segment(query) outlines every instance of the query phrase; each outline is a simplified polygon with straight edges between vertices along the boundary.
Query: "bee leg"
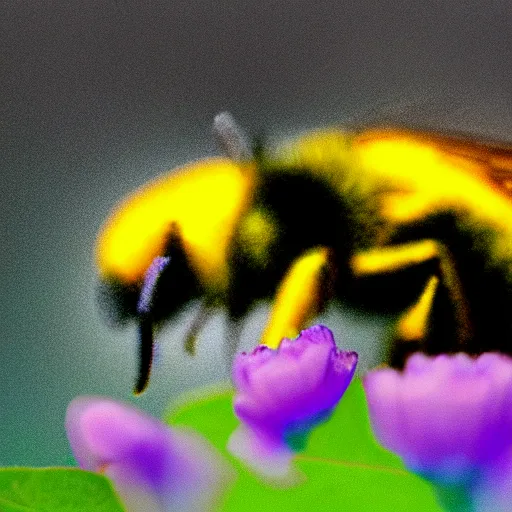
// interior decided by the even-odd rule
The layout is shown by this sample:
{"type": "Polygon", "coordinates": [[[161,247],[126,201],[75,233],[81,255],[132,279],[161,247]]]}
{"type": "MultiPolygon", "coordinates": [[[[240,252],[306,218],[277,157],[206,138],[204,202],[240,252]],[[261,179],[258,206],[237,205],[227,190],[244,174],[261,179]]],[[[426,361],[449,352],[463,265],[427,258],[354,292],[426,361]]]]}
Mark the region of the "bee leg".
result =
{"type": "Polygon", "coordinates": [[[272,310],[260,343],[276,349],[284,337],[292,338],[297,336],[306,323],[319,313],[328,298],[329,293],[332,293],[332,289],[329,285],[332,281],[332,265],[330,261],[330,252],[325,246],[308,251],[295,260],[284,277],[278,289],[272,310]]]}
{"type": "Polygon", "coordinates": [[[400,352],[405,356],[416,348],[439,353],[440,342],[429,346],[425,345],[429,332],[441,310],[434,307],[436,301],[445,301],[442,314],[446,315],[446,308],[455,326],[455,344],[444,345],[447,351],[463,350],[467,345],[471,335],[469,308],[451,254],[445,245],[435,240],[426,239],[416,242],[410,242],[395,246],[384,247],[357,254],[352,260],[352,269],[356,277],[361,277],[380,274],[390,274],[431,261],[436,263],[434,274],[429,276],[425,286],[418,300],[400,316],[395,329],[395,342],[389,357],[392,364],[399,365],[400,352]]]}
{"type": "Polygon", "coordinates": [[[226,338],[224,346],[225,352],[225,358],[227,366],[228,371],[231,372],[233,362],[240,340],[243,327],[243,317],[233,317],[229,316],[227,322],[226,338]]]}
{"type": "Polygon", "coordinates": [[[144,315],[140,320],[138,325],[139,347],[139,367],[138,374],[134,390],[134,395],[140,395],[146,388],[148,384],[152,365],[154,348],[154,340],[153,323],[152,319],[144,315]]]}
{"type": "Polygon", "coordinates": [[[200,306],[187,332],[184,342],[184,349],[189,355],[194,356],[196,353],[197,338],[199,333],[202,329],[206,323],[210,315],[212,308],[211,304],[207,301],[203,301],[200,306]]]}
{"type": "Polygon", "coordinates": [[[427,338],[434,304],[435,296],[438,291],[439,278],[433,274],[428,280],[418,300],[399,316],[395,326],[393,336],[388,349],[388,353],[386,359],[392,367],[402,367],[408,356],[412,353],[421,350],[423,341],[427,338]]]}

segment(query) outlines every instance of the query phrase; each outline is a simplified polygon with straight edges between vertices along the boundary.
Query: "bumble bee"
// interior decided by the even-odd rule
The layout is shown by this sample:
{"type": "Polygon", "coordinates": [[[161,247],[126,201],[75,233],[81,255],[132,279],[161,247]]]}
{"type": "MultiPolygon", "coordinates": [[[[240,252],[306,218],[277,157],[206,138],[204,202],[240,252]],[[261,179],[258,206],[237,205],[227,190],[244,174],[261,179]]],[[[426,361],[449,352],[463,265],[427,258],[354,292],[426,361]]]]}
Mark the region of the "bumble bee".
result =
{"type": "Polygon", "coordinates": [[[275,348],[283,337],[292,337],[330,301],[338,301],[365,311],[397,314],[392,340],[387,346],[385,359],[394,366],[401,366],[410,352],[421,350],[430,353],[463,351],[473,354],[494,349],[512,354],[512,147],[455,136],[385,127],[358,131],[332,129],[308,133],[275,149],[259,141],[251,146],[228,113],[216,117],[213,127],[228,157],[204,159],[173,171],[144,186],[117,206],[101,231],[97,245],[97,260],[104,298],[114,307],[118,320],[136,319],[139,327],[140,363],[135,392],[140,394],[148,384],[155,332],[190,300],[201,299],[202,305],[184,345],[193,353],[195,336],[212,310],[220,306],[227,308],[230,330],[227,341],[228,358],[234,354],[240,323],[257,299],[270,299],[273,305],[261,342],[275,348]]]}

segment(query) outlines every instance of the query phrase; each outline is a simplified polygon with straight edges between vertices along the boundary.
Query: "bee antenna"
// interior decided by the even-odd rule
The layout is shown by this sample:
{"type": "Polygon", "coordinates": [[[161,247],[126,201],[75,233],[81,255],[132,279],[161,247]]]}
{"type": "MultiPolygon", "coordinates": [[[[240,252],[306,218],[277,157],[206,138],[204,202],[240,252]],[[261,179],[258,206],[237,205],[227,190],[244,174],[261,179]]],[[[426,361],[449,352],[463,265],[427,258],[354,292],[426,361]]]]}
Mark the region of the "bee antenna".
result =
{"type": "Polygon", "coordinates": [[[137,306],[137,313],[139,317],[139,370],[134,392],[137,395],[141,394],[147,386],[149,380],[153,358],[154,346],[154,332],[152,313],[152,309],[155,295],[155,291],[161,274],[170,262],[170,257],[156,257],[151,264],[146,272],[139,299],[137,306]]]}
{"type": "Polygon", "coordinates": [[[159,278],[163,271],[168,265],[170,261],[170,257],[163,257],[157,256],[152,262],[145,274],[143,283],[137,307],[137,313],[140,315],[146,315],[150,313],[153,302],[156,287],[159,278]]]}
{"type": "Polygon", "coordinates": [[[235,162],[241,162],[251,160],[253,156],[246,134],[239,126],[232,115],[228,112],[221,112],[214,118],[213,127],[213,134],[223,152],[235,162]]]}

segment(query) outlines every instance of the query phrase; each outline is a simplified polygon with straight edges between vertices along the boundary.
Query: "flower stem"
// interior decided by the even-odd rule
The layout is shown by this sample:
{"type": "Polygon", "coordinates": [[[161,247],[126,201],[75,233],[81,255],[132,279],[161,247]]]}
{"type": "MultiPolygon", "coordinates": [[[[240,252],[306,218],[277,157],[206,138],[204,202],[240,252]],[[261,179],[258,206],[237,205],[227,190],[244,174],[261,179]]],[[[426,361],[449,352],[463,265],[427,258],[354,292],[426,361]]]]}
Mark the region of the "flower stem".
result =
{"type": "Polygon", "coordinates": [[[460,486],[454,485],[436,485],[436,494],[439,503],[446,512],[475,512],[473,500],[468,487],[461,485],[460,486]]]}

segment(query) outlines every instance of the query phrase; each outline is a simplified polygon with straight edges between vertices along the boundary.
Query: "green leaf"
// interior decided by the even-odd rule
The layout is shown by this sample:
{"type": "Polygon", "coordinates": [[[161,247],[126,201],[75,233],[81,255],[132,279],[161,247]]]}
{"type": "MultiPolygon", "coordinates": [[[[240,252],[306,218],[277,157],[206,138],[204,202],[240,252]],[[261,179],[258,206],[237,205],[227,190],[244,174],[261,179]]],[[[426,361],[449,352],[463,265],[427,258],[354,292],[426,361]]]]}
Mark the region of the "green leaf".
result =
{"type": "Polygon", "coordinates": [[[304,454],[316,458],[327,458],[342,461],[376,465],[381,467],[405,469],[400,458],[382,447],[375,438],[371,428],[363,386],[359,379],[354,379],[329,420],[315,428],[311,434],[304,454]]]}
{"type": "Polygon", "coordinates": [[[226,447],[228,439],[239,423],[233,411],[233,389],[210,390],[190,396],[168,414],[166,420],[169,424],[193,428],[204,436],[231,460],[238,473],[238,479],[226,498],[222,511],[246,511],[277,510],[281,511],[342,510],[354,512],[371,510],[401,512],[437,512],[441,510],[436,502],[433,490],[427,482],[405,470],[400,458],[381,447],[372,434],[364,392],[360,380],[354,380],[329,420],[312,431],[305,450],[296,457],[295,465],[305,478],[299,485],[286,489],[268,485],[247,469],[228,453],[226,447]]]}
{"type": "Polygon", "coordinates": [[[295,512],[330,511],[365,512],[369,511],[388,512],[437,512],[441,510],[436,504],[434,496],[429,486],[413,475],[406,473],[379,470],[374,468],[349,466],[339,463],[302,459],[297,461],[298,468],[306,477],[304,482],[292,488],[281,488],[268,486],[246,471],[240,471],[238,480],[224,502],[222,512],[249,511],[291,511],[295,512]]]}
{"type": "Polygon", "coordinates": [[[209,442],[222,452],[227,453],[226,447],[227,439],[238,425],[239,421],[233,412],[233,400],[234,392],[231,386],[212,387],[194,391],[184,395],[178,405],[174,405],[164,419],[167,424],[171,425],[191,427],[207,438],[209,442]]]}
{"type": "Polygon", "coordinates": [[[123,508],[108,479],[100,475],[74,468],[0,468],[0,511],[5,512],[123,512],[123,508]]]}

